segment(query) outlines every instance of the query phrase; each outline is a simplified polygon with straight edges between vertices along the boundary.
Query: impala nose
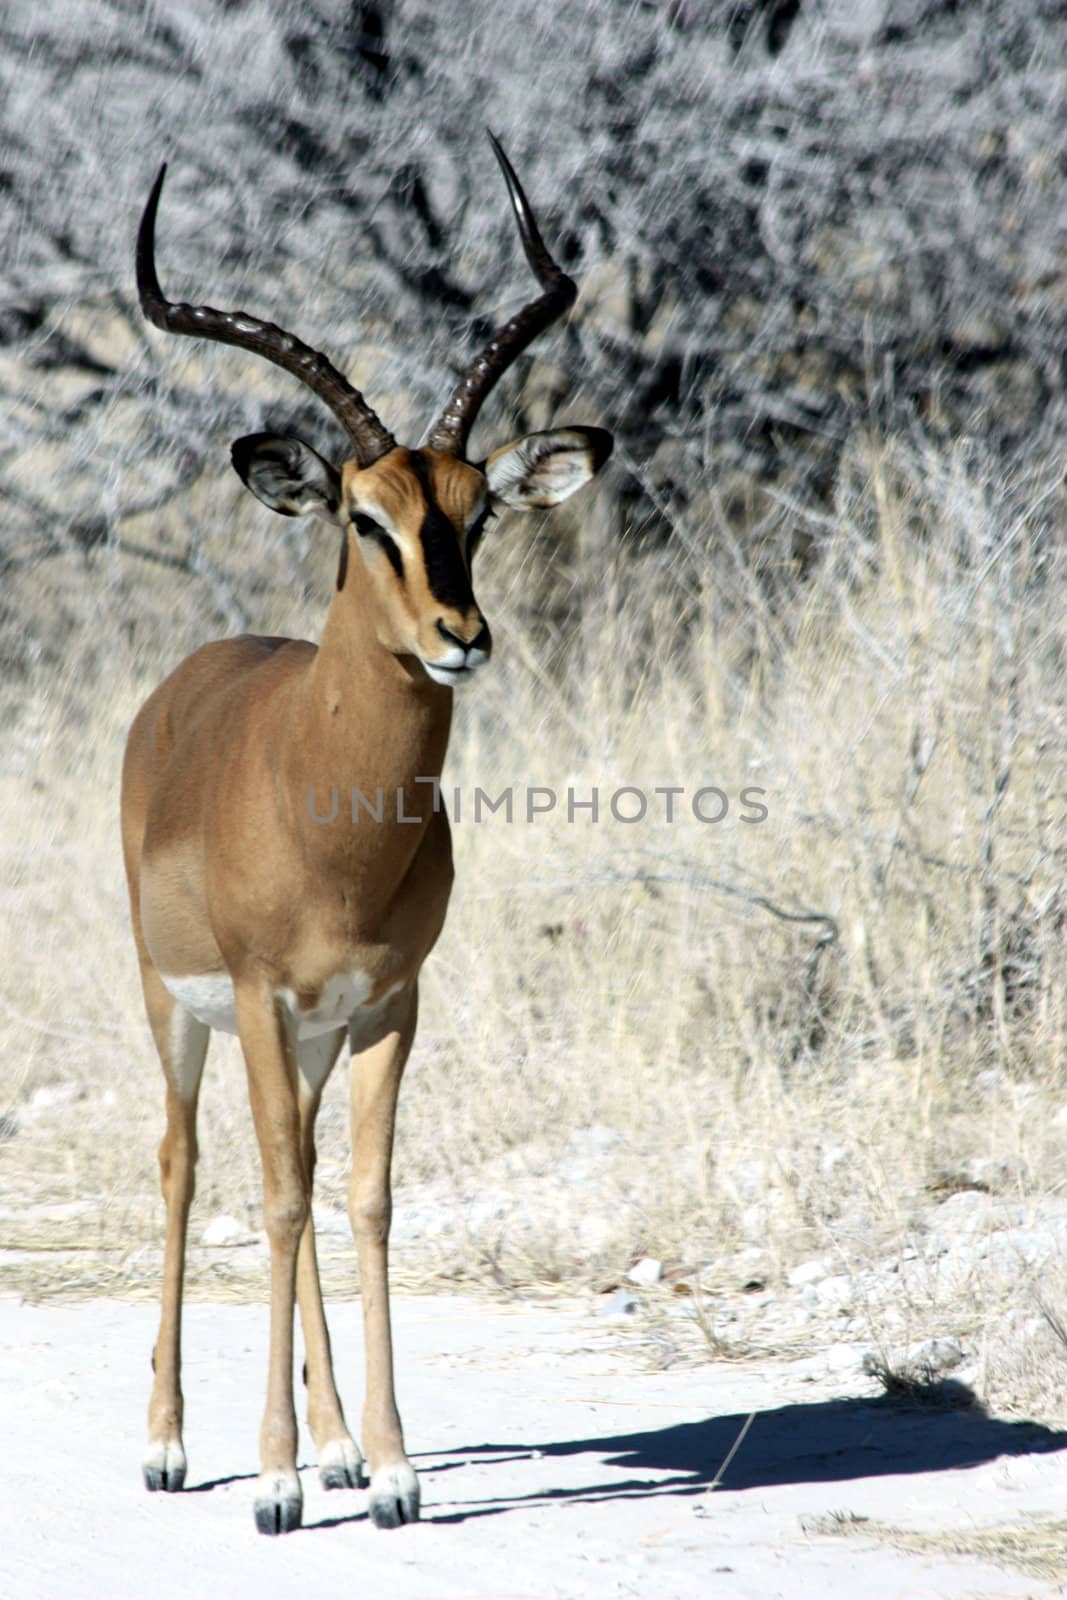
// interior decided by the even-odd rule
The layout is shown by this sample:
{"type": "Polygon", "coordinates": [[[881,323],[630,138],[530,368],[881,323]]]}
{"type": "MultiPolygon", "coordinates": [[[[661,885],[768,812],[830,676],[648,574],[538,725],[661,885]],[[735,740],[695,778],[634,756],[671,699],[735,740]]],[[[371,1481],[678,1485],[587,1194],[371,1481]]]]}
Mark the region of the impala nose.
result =
{"type": "Polygon", "coordinates": [[[423,657],[423,664],[428,675],[436,682],[452,686],[470,680],[477,668],[484,664],[491,652],[491,636],[487,624],[479,618],[470,625],[475,630],[472,638],[466,640],[457,629],[446,624],[442,617],[436,620],[437,633],[446,647],[442,654],[433,660],[423,657]]]}
{"type": "Polygon", "coordinates": [[[442,619],[438,619],[436,625],[438,633],[447,644],[459,646],[465,653],[478,651],[483,657],[488,654],[491,642],[490,630],[484,620],[473,639],[467,640],[450,628],[442,619]]]}

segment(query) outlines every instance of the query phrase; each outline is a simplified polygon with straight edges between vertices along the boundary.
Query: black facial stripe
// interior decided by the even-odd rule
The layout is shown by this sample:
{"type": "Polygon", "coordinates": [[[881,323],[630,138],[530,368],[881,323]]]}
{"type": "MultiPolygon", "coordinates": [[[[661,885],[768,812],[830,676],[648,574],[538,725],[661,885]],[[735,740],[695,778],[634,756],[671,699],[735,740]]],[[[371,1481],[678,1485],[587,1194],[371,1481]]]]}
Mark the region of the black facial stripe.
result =
{"type": "Polygon", "coordinates": [[[383,549],[401,582],[404,580],[403,562],[400,550],[393,538],[373,519],[358,512],[353,519],[357,532],[360,536],[377,544],[383,549]]]}
{"type": "Polygon", "coordinates": [[[404,581],[403,559],[399,548],[393,540],[387,535],[382,535],[377,541],[381,546],[394,569],[400,581],[404,581]]]}
{"type": "Polygon", "coordinates": [[[466,610],[474,604],[469,574],[452,524],[434,505],[426,511],[420,530],[427,581],[432,594],[441,604],[460,610],[466,610]]]}
{"type": "Polygon", "coordinates": [[[427,583],[434,598],[444,605],[459,610],[467,610],[475,604],[468,571],[452,524],[439,508],[434,497],[429,465],[416,451],[411,453],[410,464],[424,492],[427,507],[420,529],[427,583]]]}

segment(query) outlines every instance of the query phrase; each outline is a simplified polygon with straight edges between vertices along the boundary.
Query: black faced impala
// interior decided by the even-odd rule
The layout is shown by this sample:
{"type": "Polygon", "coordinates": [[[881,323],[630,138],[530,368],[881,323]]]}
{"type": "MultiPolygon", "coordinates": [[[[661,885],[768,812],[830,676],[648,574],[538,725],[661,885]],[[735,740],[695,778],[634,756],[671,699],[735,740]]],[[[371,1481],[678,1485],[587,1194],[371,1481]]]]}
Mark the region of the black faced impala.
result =
{"type": "Polygon", "coordinates": [[[206,644],[178,666],[142,706],[128,736],[122,783],[123,847],[146,1010],[165,1076],[167,1124],[159,1155],[167,1216],[163,1293],[143,1476],[149,1490],[180,1490],[185,1478],[180,1332],[186,1228],[194,1187],[197,1097],[211,1029],[239,1036],[261,1159],[271,1287],[269,1367],[254,1518],[261,1533],[276,1534],[297,1528],[303,1514],[292,1381],[294,1297],[299,1305],[305,1342],[309,1421],[326,1487],[361,1486],[365,1459],[347,1427],[335,1385],[311,1219],[315,1119],[323,1087],[347,1035],[352,1053],[350,1217],[358,1252],[366,1344],[366,1396],[361,1433],[370,1471],[369,1512],[377,1527],[395,1527],[419,1516],[419,1482],[407,1457],[394,1394],[387,1264],[391,1209],[390,1170],[397,1093],[416,1027],[418,975],[442,928],[453,878],[449,826],[431,781],[443,771],[455,687],[470,680],[489,658],[492,638],[471,586],[473,553],[497,508],[554,507],[584,485],[608,459],[612,437],[596,427],[566,426],[517,438],[479,462],[465,459],[468,434],[484,399],[522,350],[572,305],[577,289],[548,253],[516,174],[493,138],[526,255],[542,292],[498,330],[468,367],[422,446],[400,446],[363,398],[322,355],[279,327],[246,314],[167,301],[156,276],[153,240],[165,169],[160,170],[139,226],[136,276],[143,313],[161,330],[227,343],[265,358],[299,378],[332,410],[350,437],[350,456],[338,467],[297,437],[259,433],[232,445],[233,466],[255,496],[283,515],[312,515],[340,529],[340,564],[320,643],[247,636],[206,644]],[[328,795],[386,796],[380,822],[328,816],[328,795]]]}

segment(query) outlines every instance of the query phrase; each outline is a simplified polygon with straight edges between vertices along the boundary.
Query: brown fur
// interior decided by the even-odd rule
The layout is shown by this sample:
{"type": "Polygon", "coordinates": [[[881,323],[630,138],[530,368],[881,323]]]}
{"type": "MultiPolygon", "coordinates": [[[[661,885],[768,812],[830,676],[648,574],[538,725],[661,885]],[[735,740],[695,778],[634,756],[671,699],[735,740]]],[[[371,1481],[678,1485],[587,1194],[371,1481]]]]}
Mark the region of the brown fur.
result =
{"type": "MultiPolygon", "coordinates": [[[[405,635],[429,632],[441,607],[419,619],[417,598],[401,596],[388,563],[356,546],[344,589],[335,593],[320,644],[248,637],[207,645],[181,664],[148,700],[131,727],[123,771],[123,839],[133,921],[150,1021],[168,1080],[168,1130],[160,1158],[168,1222],[163,1314],[150,1416],[150,1438],[181,1446],[180,1313],[184,1236],[195,1163],[195,1093],[183,1100],[170,1052],[176,1003],[158,977],[227,972],[234,981],[239,1029],[263,1163],[266,1223],[272,1246],[270,1379],[262,1439],[263,1474],[295,1472],[296,1435],[291,1386],[294,1273],[307,1342],[312,1429],[320,1449],[349,1437],[334,1386],[309,1218],[314,1116],[319,1097],[299,1081],[294,1051],[273,996],[284,987],[311,1005],[333,975],[359,970],[371,978],[370,1002],[396,991],[353,1064],[353,1171],[351,1209],[360,1257],[367,1326],[367,1399],[363,1439],[372,1471],[406,1462],[393,1388],[387,1290],[388,1164],[397,1091],[414,1028],[418,971],[443,926],[452,877],[448,821],[421,778],[440,775],[449,733],[453,692],[432,682],[409,653],[393,653],[405,635]],[[347,798],[352,787],[371,795],[384,787],[384,821],[351,823],[347,798]],[[336,822],[317,825],[308,813],[308,788],[323,798],[333,787],[343,796],[336,822]],[[396,821],[395,790],[400,787],[404,812],[415,824],[396,821]]],[[[417,510],[404,473],[390,472],[388,460],[366,473],[398,519],[417,510]]],[[[457,487],[441,496],[460,517],[477,474],[454,462],[457,487]]]]}
{"type": "MultiPolygon", "coordinates": [[[[195,1108],[209,1029],[176,1002],[163,979],[229,977],[262,1163],[265,1221],[271,1248],[271,1334],[256,1521],[265,1532],[288,1530],[301,1519],[292,1384],[294,1296],[299,1302],[306,1344],[309,1422],[330,1482],[353,1482],[363,1464],[343,1418],[333,1376],[310,1217],[315,1117],[324,1082],[342,1044],[341,1029],[301,1044],[282,994],[294,996],[296,1013],[314,1012],[331,980],[359,973],[370,989],[350,1019],[352,1150],[349,1208],[360,1264],[368,1369],[362,1437],[372,1472],[371,1516],[383,1526],[418,1515],[418,1486],[406,1456],[394,1395],[387,1266],[391,1156],[397,1092],[416,1027],[418,971],[442,929],[452,881],[450,829],[429,782],[442,772],[451,721],[452,691],[429,673],[456,670],[456,656],[478,665],[489,653],[488,632],[468,586],[467,531],[490,491],[484,472],[441,451],[394,448],[367,468],[348,461],[338,477],[308,446],[296,445],[308,481],[279,480],[271,436],[252,436],[241,456],[254,491],[279,510],[310,509],[341,522],[348,574],[334,592],[320,643],[248,637],[207,645],[184,661],[144,704],[130,731],[122,773],[123,846],[146,1008],[167,1081],[167,1132],[159,1153],[167,1219],[162,1310],[149,1415],[148,1487],[179,1487],[184,1475],[179,1345],[185,1238],[196,1160],[195,1108]],[[443,603],[431,590],[422,531],[425,524],[435,563],[449,560],[436,582],[459,599],[443,603]],[[381,789],[382,820],[351,820],[350,795],[359,790],[373,805],[381,789]],[[402,576],[381,540],[395,534],[402,576]],[[268,451],[258,476],[255,451],[268,451]]],[[[590,429],[533,437],[533,460],[560,449],[572,463],[562,490],[549,481],[544,493],[556,504],[595,471],[607,454],[590,429]]],[[[540,492],[536,478],[512,474],[521,505],[540,492]]]]}

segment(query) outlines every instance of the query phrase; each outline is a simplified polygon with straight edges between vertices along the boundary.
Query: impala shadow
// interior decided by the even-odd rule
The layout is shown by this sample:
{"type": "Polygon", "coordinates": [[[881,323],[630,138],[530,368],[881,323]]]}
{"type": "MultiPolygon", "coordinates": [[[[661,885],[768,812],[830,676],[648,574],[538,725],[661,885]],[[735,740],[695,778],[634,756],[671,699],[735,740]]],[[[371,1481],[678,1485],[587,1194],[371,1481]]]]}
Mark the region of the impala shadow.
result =
{"type": "Polygon", "coordinates": [[[743,1413],[715,1416],[653,1430],[560,1441],[480,1443],[425,1455],[420,1467],[429,1476],[458,1464],[535,1462],[543,1484],[546,1464],[567,1457],[597,1457],[597,1468],[615,1469],[598,1481],[577,1487],[539,1488],[528,1493],[469,1502],[450,1511],[430,1512],[427,1520],[456,1522],[531,1505],[702,1494],[716,1484],[723,1493],[810,1483],[845,1482],[883,1476],[930,1473],[978,1466],[1000,1457],[1067,1451],[1067,1433],[1028,1422],[1005,1422],[989,1416],[961,1385],[947,1392],[952,1404],[937,1408],[908,1406],[891,1399],[859,1399],[788,1405],[749,1416],[743,1413]]]}
{"type": "Polygon", "coordinates": [[[184,1485],[181,1492],[185,1494],[194,1493],[208,1493],[220,1488],[247,1481],[255,1481],[259,1474],[254,1471],[245,1472],[219,1476],[214,1478],[184,1485]]]}

